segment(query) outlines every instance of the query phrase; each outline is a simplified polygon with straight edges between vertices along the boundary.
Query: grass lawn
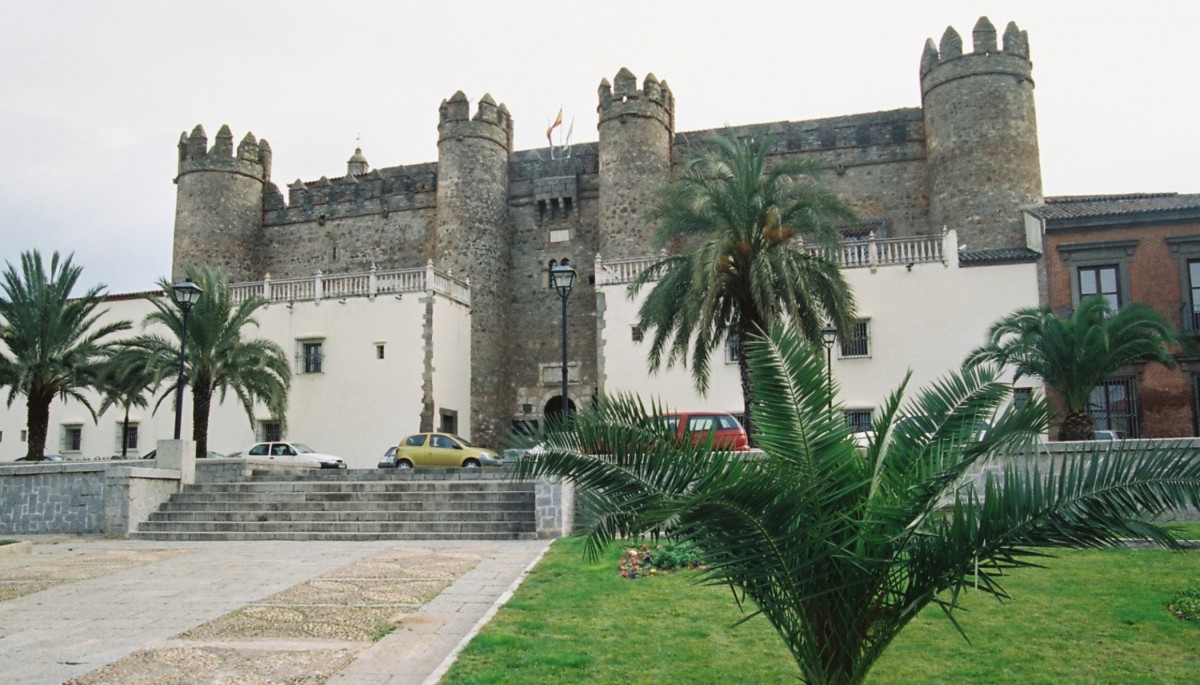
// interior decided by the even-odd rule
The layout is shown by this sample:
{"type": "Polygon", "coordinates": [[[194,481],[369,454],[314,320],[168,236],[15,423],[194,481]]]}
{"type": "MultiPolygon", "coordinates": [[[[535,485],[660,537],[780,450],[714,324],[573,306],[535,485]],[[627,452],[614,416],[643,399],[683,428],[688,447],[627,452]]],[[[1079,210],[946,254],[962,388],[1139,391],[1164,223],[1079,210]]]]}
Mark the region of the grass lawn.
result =
{"type": "MultiPolygon", "coordinates": [[[[955,615],[972,641],[964,641],[937,608],[928,609],[908,626],[871,673],[870,685],[925,683],[1115,684],[1200,682],[1200,623],[1176,619],[1163,608],[1177,590],[1200,583],[1200,551],[1123,550],[1060,551],[1041,568],[1012,573],[1005,585],[1015,599],[1004,603],[968,592],[964,611],[955,615]]],[[[581,538],[558,540],[507,605],[469,645],[441,683],[459,685],[554,683],[602,684],[796,683],[798,671],[785,647],[765,620],[758,617],[734,627],[742,615],[727,588],[697,586],[695,572],[683,572],[629,581],[617,575],[618,548],[596,563],[585,562],[581,538]]]]}

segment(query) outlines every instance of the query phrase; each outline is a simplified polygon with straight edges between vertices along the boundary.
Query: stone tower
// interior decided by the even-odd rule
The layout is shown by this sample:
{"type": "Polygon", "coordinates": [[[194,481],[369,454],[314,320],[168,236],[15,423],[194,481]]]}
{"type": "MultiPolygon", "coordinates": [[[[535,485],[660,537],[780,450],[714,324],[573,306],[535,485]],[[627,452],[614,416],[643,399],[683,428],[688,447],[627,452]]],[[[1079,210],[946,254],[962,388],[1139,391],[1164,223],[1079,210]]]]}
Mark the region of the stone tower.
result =
{"type": "Polygon", "coordinates": [[[672,144],[674,132],[674,98],[665,81],[659,82],[653,74],[647,74],[640,91],[633,73],[622,67],[611,84],[604,78],[598,90],[599,98],[599,201],[598,252],[605,259],[642,256],[651,250],[653,229],[646,220],[645,213],[654,192],[671,178],[672,144]]]}
{"type": "Polygon", "coordinates": [[[475,117],[470,117],[470,104],[461,90],[442,103],[439,110],[435,240],[437,265],[470,282],[472,297],[472,411],[471,434],[487,436],[504,435],[514,409],[508,347],[513,332],[507,322],[510,305],[509,253],[512,234],[508,210],[509,187],[508,166],[512,148],[513,121],[507,109],[485,94],[479,101],[475,117]]]}
{"type": "Polygon", "coordinates": [[[973,52],[964,55],[961,37],[951,26],[946,29],[939,47],[927,40],[920,68],[926,142],[931,224],[935,230],[945,225],[958,230],[961,242],[973,249],[1024,246],[1025,234],[1019,207],[1043,200],[1028,36],[1010,21],[1003,35],[1003,48],[998,50],[996,30],[985,16],[980,18],[973,29],[973,52]]]}
{"type": "Polygon", "coordinates": [[[189,135],[185,132],[180,136],[177,183],[177,199],[171,280],[182,279],[188,266],[206,266],[227,270],[231,282],[257,280],[263,277],[258,262],[262,236],[264,184],[270,180],[271,151],[266,139],[258,141],[248,132],[234,153],[230,128],[222,125],[210,150],[207,146],[207,136],[198,124],[189,135]]]}

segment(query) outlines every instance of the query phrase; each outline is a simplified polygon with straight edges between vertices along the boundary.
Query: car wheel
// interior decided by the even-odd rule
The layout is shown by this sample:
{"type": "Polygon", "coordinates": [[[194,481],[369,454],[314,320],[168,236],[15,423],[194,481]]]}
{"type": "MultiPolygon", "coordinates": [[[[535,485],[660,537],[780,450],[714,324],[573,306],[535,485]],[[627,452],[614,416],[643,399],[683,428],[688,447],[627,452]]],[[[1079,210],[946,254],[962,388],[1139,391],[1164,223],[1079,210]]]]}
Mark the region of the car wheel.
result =
{"type": "Polygon", "coordinates": [[[479,461],[475,459],[468,459],[463,462],[462,467],[474,469],[475,468],[480,468],[481,465],[479,461]]]}
{"type": "Polygon", "coordinates": [[[395,468],[400,469],[413,469],[413,463],[406,459],[402,459],[397,462],[395,468]]]}

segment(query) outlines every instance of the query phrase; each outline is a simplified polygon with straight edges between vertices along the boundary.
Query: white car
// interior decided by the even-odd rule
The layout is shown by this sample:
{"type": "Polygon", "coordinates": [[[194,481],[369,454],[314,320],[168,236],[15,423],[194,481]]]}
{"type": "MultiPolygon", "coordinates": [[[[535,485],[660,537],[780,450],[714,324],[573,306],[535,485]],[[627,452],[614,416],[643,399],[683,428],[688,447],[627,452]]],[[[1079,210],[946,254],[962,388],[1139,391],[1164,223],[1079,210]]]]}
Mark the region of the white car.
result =
{"type": "Polygon", "coordinates": [[[317,452],[303,443],[293,442],[265,442],[256,444],[243,452],[246,458],[263,458],[272,460],[305,464],[317,464],[322,468],[343,469],[347,468],[344,460],[338,457],[317,452]]]}

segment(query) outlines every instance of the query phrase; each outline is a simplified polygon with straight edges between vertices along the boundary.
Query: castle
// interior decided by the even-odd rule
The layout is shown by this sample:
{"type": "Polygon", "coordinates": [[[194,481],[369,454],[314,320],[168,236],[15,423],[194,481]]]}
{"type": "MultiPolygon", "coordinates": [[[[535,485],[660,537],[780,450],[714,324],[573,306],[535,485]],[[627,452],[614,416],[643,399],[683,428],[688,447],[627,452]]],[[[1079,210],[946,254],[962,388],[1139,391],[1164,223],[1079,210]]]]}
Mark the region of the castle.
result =
{"type": "MultiPolygon", "coordinates": [[[[566,158],[550,149],[513,150],[514,117],[487,94],[473,108],[461,91],[440,104],[436,162],[371,169],[361,150],[355,150],[342,177],[289,183],[286,198],[271,176],[272,150],[267,142],[247,133],[235,150],[230,129],[222,126],[211,147],[202,127],[180,136],[172,274],[177,280],[188,266],[205,265],[227,269],[233,282],[246,282],[352,273],[433,265],[471,284],[471,434],[487,444],[520,421],[533,421],[561,406],[558,385],[546,382],[543,368],[560,364],[559,301],[548,289],[548,262],[566,257],[581,270],[568,309],[571,334],[569,402],[581,407],[604,386],[602,365],[597,362],[603,337],[593,264],[654,254],[653,227],[643,218],[655,190],[670,179],[673,167],[689,146],[700,144],[714,131],[676,132],[676,98],[665,80],[620,70],[611,83],[605,78],[598,87],[598,142],[574,145],[566,158]]],[[[971,52],[951,27],[937,44],[927,40],[919,65],[922,107],[803,121],[735,126],[737,135],[771,138],[774,159],[814,158],[827,170],[826,184],[855,210],[862,222],[845,230],[847,240],[940,236],[947,227],[957,233],[963,261],[1037,260],[1037,253],[1028,249],[1023,208],[1043,202],[1028,35],[1010,22],[1000,37],[986,17],[973,28],[971,52]]],[[[417,430],[417,416],[396,418],[417,430]]]]}

